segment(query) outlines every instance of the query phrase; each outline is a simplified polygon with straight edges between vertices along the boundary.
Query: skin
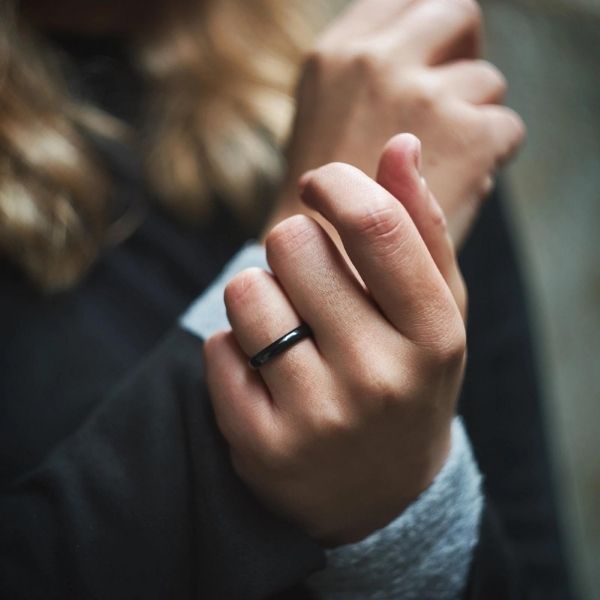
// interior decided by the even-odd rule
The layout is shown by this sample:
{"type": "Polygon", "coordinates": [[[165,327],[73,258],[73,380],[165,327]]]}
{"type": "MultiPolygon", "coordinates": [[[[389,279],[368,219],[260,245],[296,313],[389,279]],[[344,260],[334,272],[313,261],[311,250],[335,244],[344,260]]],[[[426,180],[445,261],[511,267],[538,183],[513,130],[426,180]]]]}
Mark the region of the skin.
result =
{"type": "Polygon", "coordinates": [[[267,258],[274,275],[260,269],[249,269],[236,276],[226,287],[225,300],[232,331],[215,335],[205,343],[206,375],[219,426],[229,441],[234,468],[267,503],[295,521],[326,546],[356,541],[390,521],[425,489],[442,466],[449,450],[450,428],[465,362],[464,292],[455,275],[457,268],[443,213],[420,174],[420,142],[409,133],[392,138],[381,157],[377,182],[351,165],[330,162],[302,179],[302,199],[335,227],[364,285],[359,281],[327,233],[310,217],[298,214],[278,224],[266,238],[267,258]],[[248,368],[247,358],[302,320],[310,324],[315,338],[305,340],[263,366],[258,373],[248,368]]]}
{"type": "MultiPolygon", "coordinates": [[[[450,444],[450,427],[464,370],[466,348],[464,320],[466,295],[453,248],[463,242],[485,196],[492,188],[494,171],[511,157],[524,138],[524,126],[517,114],[500,105],[507,83],[495,67],[479,59],[481,14],[474,0],[357,0],[324,32],[307,59],[297,94],[298,110],[287,154],[289,169],[271,218],[262,236],[273,275],[256,268],[237,275],[226,288],[225,299],[232,330],[215,335],[205,343],[206,378],[219,426],[229,444],[234,467],[252,490],[276,511],[293,520],[326,546],[357,541],[394,518],[430,484],[446,459],[450,444]],[[315,334],[255,372],[248,367],[247,358],[302,321],[309,323],[315,334]]],[[[85,3],[68,0],[53,1],[51,12],[42,0],[24,0],[24,12],[41,27],[91,34],[131,35],[138,14],[154,15],[135,0],[85,3]]]]}
{"type": "Polygon", "coordinates": [[[499,105],[507,84],[495,67],[478,59],[482,16],[472,0],[359,0],[326,31],[308,59],[299,90],[297,117],[288,153],[289,174],[272,217],[263,235],[272,275],[257,268],[242,272],[227,285],[225,300],[232,329],[207,340],[205,347],[206,377],[220,429],[228,441],[235,470],[269,506],[297,523],[325,546],[357,541],[392,520],[432,482],[448,455],[451,424],[465,366],[466,349],[464,319],[466,295],[453,248],[463,242],[485,196],[492,187],[495,169],[510,158],[524,138],[524,125],[514,112],[499,105]],[[246,359],[303,321],[312,327],[315,339],[305,340],[255,372],[249,369],[246,359]],[[417,134],[423,143],[409,134],[388,138],[404,130],[417,134]]]}
{"type": "Polygon", "coordinates": [[[478,58],[482,34],[481,11],[474,0],[358,0],[323,33],[308,57],[298,91],[298,109],[294,131],[288,150],[289,172],[276,209],[264,232],[264,236],[279,221],[298,212],[308,213],[324,225],[333,237],[338,237],[318,214],[309,212],[301,203],[296,190],[296,181],[303,172],[332,161],[346,162],[358,167],[371,177],[375,176],[378,157],[389,138],[400,132],[411,132],[423,142],[423,172],[446,215],[451,236],[458,247],[462,244],[486,195],[491,191],[495,170],[512,156],[523,140],[525,129],[519,116],[510,109],[499,105],[506,91],[505,79],[495,66],[478,58]]]}

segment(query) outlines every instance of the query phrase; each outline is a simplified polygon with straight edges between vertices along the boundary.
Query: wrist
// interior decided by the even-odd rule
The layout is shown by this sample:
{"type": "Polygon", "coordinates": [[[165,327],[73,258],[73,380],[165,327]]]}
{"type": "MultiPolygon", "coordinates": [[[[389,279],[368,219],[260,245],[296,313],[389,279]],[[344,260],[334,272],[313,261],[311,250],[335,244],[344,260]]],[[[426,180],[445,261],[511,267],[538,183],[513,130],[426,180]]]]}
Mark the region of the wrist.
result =
{"type": "Polygon", "coordinates": [[[345,508],[341,511],[339,497],[327,504],[332,507],[325,519],[322,512],[316,517],[312,525],[304,524],[305,531],[323,547],[329,549],[360,542],[377,531],[383,529],[396,520],[430,488],[448,463],[452,453],[453,421],[449,421],[438,435],[427,442],[423,441],[422,447],[427,449],[422,453],[414,451],[410,458],[398,456],[393,473],[389,477],[386,485],[379,486],[379,490],[372,488],[364,491],[353,500],[347,499],[345,508]],[[369,509],[365,512],[366,500],[370,495],[369,509]]]}

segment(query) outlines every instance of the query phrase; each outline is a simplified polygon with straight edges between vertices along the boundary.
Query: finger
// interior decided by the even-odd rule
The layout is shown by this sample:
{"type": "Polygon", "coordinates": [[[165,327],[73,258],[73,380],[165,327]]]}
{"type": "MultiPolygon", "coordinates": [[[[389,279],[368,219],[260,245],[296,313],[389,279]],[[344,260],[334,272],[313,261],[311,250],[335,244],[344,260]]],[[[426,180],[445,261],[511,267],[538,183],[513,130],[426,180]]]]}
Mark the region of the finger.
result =
{"type": "MultiPolygon", "coordinates": [[[[301,318],[296,311],[273,276],[264,270],[257,268],[251,268],[243,271],[234,277],[226,287],[224,295],[227,313],[234,335],[244,353],[250,358],[270,344],[301,324],[301,318]]],[[[319,372],[322,367],[322,360],[312,338],[306,338],[260,367],[260,372],[273,397],[282,398],[289,396],[292,382],[295,389],[300,391],[310,389],[310,376],[319,372]]]]}
{"type": "Polygon", "coordinates": [[[475,0],[423,0],[413,4],[403,17],[402,42],[403,54],[412,55],[413,59],[423,63],[432,65],[462,58],[474,58],[480,55],[481,37],[481,10],[475,0]]]}
{"type": "Polygon", "coordinates": [[[491,172],[506,162],[514,155],[525,139],[526,131],[525,125],[519,115],[511,109],[503,106],[498,106],[490,105],[478,107],[478,118],[483,119],[491,142],[491,146],[494,150],[495,164],[491,166],[491,172]]]}
{"type": "MultiPolygon", "coordinates": [[[[309,173],[301,179],[301,196],[308,206],[320,212],[337,229],[350,259],[357,269],[377,304],[396,329],[411,339],[425,343],[433,341],[436,333],[434,325],[449,316],[449,310],[458,313],[450,291],[431,256],[414,223],[401,203],[382,187],[358,169],[342,163],[332,163],[309,173]]],[[[405,162],[397,168],[407,168],[405,162]]]]}
{"type": "Polygon", "coordinates": [[[421,175],[420,169],[421,161],[421,142],[412,134],[400,134],[391,139],[384,148],[378,167],[377,181],[396,198],[401,202],[414,222],[434,261],[449,287],[460,310],[464,313],[465,293],[463,281],[457,263],[453,244],[448,233],[445,218],[442,210],[421,175]]]}
{"type": "Polygon", "coordinates": [[[233,447],[246,446],[256,439],[264,439],[265,429],[272,420],[271,400],[267,389],[259,374],[247,368],[247,358],[240,348],[231,332],[219,332],[205,341],[204,349],[205,378],[218,426],[222,434],[233,447]]]}
{"type": "Polygon", "coordinates": [[[267,259],[279,282],[304,321],[308,322],[314,333],[317,345],[327,363],[343,369],[345,365],[353,363],[352,358],[360,359],[367,343],[377,340],[377,344],[390,347],[398,343],[398,335],[371,300],[330,238],[316,221],[304,215],[296,215],[277,225],[266,239],[267,259]]]}
{"type": "Polygon", "coordinates": [[[451,94],[473,104],[494,104],[501,103],[506,93],[507,85],[505,77],[494,65],[484,60],[465,60],[439,66],[434,70],[435,76],[439,77],[440,86],[446,93],[451,94]]]}

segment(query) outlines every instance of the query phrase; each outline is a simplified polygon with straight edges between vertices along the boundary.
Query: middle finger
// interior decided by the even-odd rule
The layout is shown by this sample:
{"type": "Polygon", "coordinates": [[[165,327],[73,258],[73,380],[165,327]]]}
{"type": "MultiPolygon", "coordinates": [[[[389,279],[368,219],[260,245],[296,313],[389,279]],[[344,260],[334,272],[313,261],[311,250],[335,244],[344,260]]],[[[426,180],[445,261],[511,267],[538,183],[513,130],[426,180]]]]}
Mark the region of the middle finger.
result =
{"type": "Polygon", "coordinates": [[[362,360],[366,348],[391,348],[401,342],[397,332],[387,321],[353,273],[331,239],[314,220],[303,215],[297,215],[276,226],[266,239],[267,259],[273,271],[304,321],[308,323],[313,331],[317,345],[327,362],[344,370],[344,366],[362,360]]]}

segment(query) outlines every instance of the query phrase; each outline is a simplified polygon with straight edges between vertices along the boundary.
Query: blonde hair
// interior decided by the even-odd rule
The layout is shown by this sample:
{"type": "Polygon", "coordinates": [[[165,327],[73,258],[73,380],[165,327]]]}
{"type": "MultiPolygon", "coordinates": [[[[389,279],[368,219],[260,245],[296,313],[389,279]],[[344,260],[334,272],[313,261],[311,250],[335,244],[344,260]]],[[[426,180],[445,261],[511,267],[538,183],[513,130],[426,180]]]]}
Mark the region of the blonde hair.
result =
{"type": "MultiPolygon", "coordinates": [[[[314,0],[221,0],[185,2],[164,2],[164,18],[140,32],[133,41],[135,64],[149,88],[146,109],[148,123],[139,147],[143,148],[147,178],[158,198],[174,216],[199,219],[209,216],[214,195],[222,197],[242,220],[251,217],[257,206],[257,183],[277,181],[282,171],[281,146],[287,136],[293,113],[293,91],[302,57],[325,16],[314,0]]],[[[112,138],[127,138],[127,128],[113,118],[70,97],[52,53],[40,43],[20,19],[13,0],[0,0],[0,254],[21,267],[28,277],[44,291],[66,288],[80,279],[106,242],[109,223],[110,182],[86,137],[91,132],[112,138]]]]}

